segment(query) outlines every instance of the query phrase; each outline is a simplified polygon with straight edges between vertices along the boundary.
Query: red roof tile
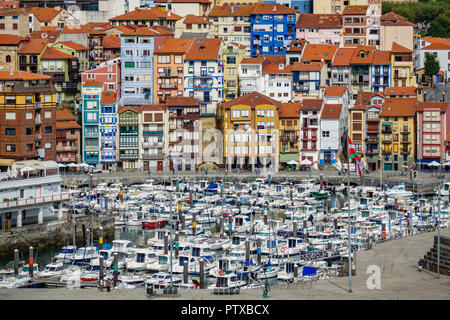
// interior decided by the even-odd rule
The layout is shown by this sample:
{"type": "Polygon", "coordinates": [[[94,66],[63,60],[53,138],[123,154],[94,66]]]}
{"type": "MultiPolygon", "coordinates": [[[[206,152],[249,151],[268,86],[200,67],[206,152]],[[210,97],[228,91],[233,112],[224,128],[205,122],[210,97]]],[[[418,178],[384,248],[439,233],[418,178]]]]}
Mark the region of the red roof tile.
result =
{"type": "Polygon", "coordinates": [[[372,65],[373,64],[380,65],[390,65],[391,63],[390,55],[390,51],[375,51],[373,55],[372,65]]]}
{"type": "Polygon", "coordinates": [[[373,59],[374,52],[376,51],[376,47],[374,46],[366,46],[358,45],[355,49],[352,56],[351,63],[352,64],[371,64],[373,59]]]}
{"type": "Polygon", "coordinates": [[[250,15],[254,7],[253,5],[226,6],[219,6],[215,5],[212,9],[209,14],[210,17],[216,17],[241,16],[245,16],[250,17],[250,15]]]}
{"type": "Polygon", "coordinates": [[[320,71],[324,65],[324,63],[322,62],[309,62],[309,63],[302,61],[298,62],[295,62],[292,66],[292,71],[320,71]]]}
{"type": "Polygon", "coordinates": [[[393,116],[408,117],[412,117],[415,115],[416,103],[416,98],[387,98],[383,106],[382,105],[382,110],[380,114],[381,117],[387,116],[391,117],[393,116]]]}
{"type": "Polygon", "coordinates": [[[43,54],[41,56],[41,60],[51,60],[56,59],[54,60],[73,59],[77,59],[77,57],[70,55],[60,51],[55,48],[51,47],[47,47],[43,54]]]}
{"type": "Polygon", "coordinates": [[[203,16],[197,16],[190,14],[188,15],[186,15],[184,20],[183,21],[184,24],[196,24],[194,23],[210,24],[213,22],[209,21],[209,17],[203,16]]]}
{"type": "Polygon", "coordinates": [[[223,39],[217,38],[196,38],[187,52],[185,59],[188,60],[216,60],[220,52],[221,44],[223,39]]]}
{"type": "Polygon", "coordinates": [[[278,64],[265,64],[264,66],[263,64],[262,73],[265,74],[288,74],[292,73],[292,65],[278,64]],[[280,68],[281,66],[281,70],[280,68]]]}
{"type": "Polygon", "coordinates": [[[121,44],[120,37],[111,35],[107,35],[103,37],[103,41],[102,43],[104,48],[120,48],[121,46],[121,44]]]}
{"type": "Polygon", "coordinates": [[[306,46],[307,42],[306,40],[292,40],[289,45],[286,49],[286,52],[299,52],[303,51],[304,47],[306,46]]]}
{"type": "Polygon", "coordinates": [[[90,49],[86,47],[76,43],[69,41],[64,41],[56,43],[56,45],[61,44],[65,46],[73,49],[79,51],[83,51],[88,50],[90,49]]]}
{"type": "Polygon", "coordinates": [[[85,86],[92,86],[101,87],[102,85],[102,83],[100,82],[89,80],[88,80],[84,82],[83,85],[83,86],[87,87],[85,86]]]}
{"type": "Polygon", "coordinates": [[[309,110],[313,111],[317,111],[320,110],[323,104],[323,99],[303,99],[302,101],[302,105],[300,109],[300,110],[305,111],[309,111],[309,110]]]}
{"type": "Polygon", "coordinates": [[[392,45],[391,52],[394,53],[410,53],[413,51],[409,49],[403,46],[402,46],[395,42],[393,42],[392,45]]]}
{"type": "Polygon", "coordinates": [[[61,11],[62,10],[57,10],[54,8],[37,7],[34,7],[30,8],[25,8],[31,13],[40,21],[43,22],[49,22],[55,18],[61,11]]]}
{"type": "Polygon", "coordinates": [[[230,108],[231,106],[238,105],[247,105],[253,107],[264,104],[277,106],[275,107],[280,108],[281,108],[281,102],[278,101],[268,97],[258,92],[254,91],[252,92],[247,94],[223,103],[222,106],[225,108],[230,108]]]}
{"type": "Polygon", "coordinates": [[[2,34],[0,37],[0,45],[9,45],[7,46],[13,45],[17,46],[21,41],[27,41],[27,38],[22,37],[15,35],[6,34],[2,34]]]}
{"type": "Polygon", "coordinates": [[[169,38],[164,41],[164,42],[159,48],[155,50],[155,54],[172,53],[186,53],[189,49],[194,41],[194,39],[169,38]]]}
{"type": "Polygon", "coordinates": [[[56,120],[76,120],[75,114],[74,116],[68,109],[62,108],[64,109],[56,109],[56,120]]]}
{"type": "Polygon", "coordinates": [[[56,129],[58,130],[67,129],[79,129],[82,127],[75,121],[57,121],[56,124],[56,129]]]}
{"type": "Polygon", "coordinates": [[[366,15],[367,9],[368,9],[368,5],[349,5],[345,6],[342,12],[343,15],[366,15]]]}
{"type": "Polygon", "coordinates": [[[164,18],[167,20],[178,20],[182,18],[182,17],[178,15],[173,13],[165,12],[155,7],[148,8],[137,8],[130,12],[108,19],[111,21],[154,21],[160,18],[164,18]]]}
{"type": "Polygon", "coordinates": [[[416,27],[416,25],[415,24],[408,21],[407,18],[401,16],[393,12],[390,12],[385,14],[380,17],[380,25],[385,26],[409,26],[416,27]]]}
{"type": "Polygon", "coordinates": [[[101,100],[101,104],[115,104],[117,99],[116,98],[116,93],[112,91],[105,91],[103,92],[102,93],[101,100]]]}
{"type": "Polygon", "coordinates": [[[166,106],[170,107],[171,106],[190,106],[188,107],[194,106],[198,106],[198,102],[197,101],[194,97],[189,97],[178,96],[174,97],[168,97],[166,101],[166,106]]]}
{"type": "Polygon", "coordinates": [[[29,39],[28,42],[23,45],[18,51],[19,54],[38,54],[42,53],[44,49],[47,45],[48,41],[47,39],[29,39]]]}
{"type": "Polygon", "coordinates": [[[46,80],[51,78],[51,76],[44,75],[26,72],[24,71],[11,70],[9,71],[1,71],[0,69],[0,80],[46,80]]]}
{"type": "Polygon", "coordinates": [[[298,119],[300,114],[300,110],[302,106],[302,103],[282,103],[281,108],[279,112],[279,118],[294,118],[298,119]]]}
{"type": "Polygon", "coordinates": [[[275,4],[258,2],[254,6],[253,11],[252,9],[251,14],[265,14],[269,15],[286,14],[291,14],[298,13],[299,11],[276,3],[275,4]]]}
{"type": "Polygon", "coordinates": [[[343,96],[348,87],[344,86],[327,86],[325,90],[325,96],[332,97],[339,97],[343,96]]]}
{"type": "Polygon", "coordinates": [[[342,104],[325,104],[321,112],[321,119],[339,119],[341,114],[342,104]]]}
{"type": "Polygon", "coordinates": [[[305,48],[302,56],[302,60],[319,61],[323,60],[327,61],[331,61],[333,58],[338,48],[338,45],[324,44],[312,44],[308,43],[305,48]]]}
{"type": "Polygon", "coordinates": [[[387,96],[395,95],[399,95],[406,96],[404,95],[411,96],[416,96],[417,94],[417,90],[416,88],[412,86],[407,86],[409,87],[385,87],[384,91],[384,95],[387,96]]]}
{"type": "Polygon", "coordinates": [[[308,27],[319,29],[333,29],[342,27],[342,14],[314,14],[304,13],[299,16],[296,25],[297,28],[310,28],[308,27]]]}
{"type": "Polygon", "coordinates": [[[443,113],[445,113],[450,106],[450,102],[418,102],[417,111],[422,111],[425,109],[441,109],[439,110],[443,113]]]}
{"type": "Polygon", "coordinates": [[[355,48],[339,48],[336,53],[334,57],[332,62],[332,66],[349,66],[354,52],[355,48]]]}

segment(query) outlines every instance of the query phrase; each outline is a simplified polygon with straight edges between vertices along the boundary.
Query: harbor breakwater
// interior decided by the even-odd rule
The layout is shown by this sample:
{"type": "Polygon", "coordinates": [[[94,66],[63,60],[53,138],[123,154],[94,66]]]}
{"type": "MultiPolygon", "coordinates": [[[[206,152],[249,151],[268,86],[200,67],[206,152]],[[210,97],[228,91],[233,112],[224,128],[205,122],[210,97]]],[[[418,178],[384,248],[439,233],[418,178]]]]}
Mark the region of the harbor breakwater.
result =
{"type": "MultiPolygon", "coordinates": [[[[71,225],[66,218],[62,220],[58,220],[46,222],[42,224],[35,224],[25,225],[21,228],[12,228],[10,232],[0,232],[0,257],[12,257],[15,248],[22,252],[27,252],[30,246],[38,250],[48,247],[64,246],[67,241],[72,245],[73,233],[71,225]]],[[[87,230],[93,222],[93,239],[98,241],[99,233],[99,227],[102,226],[103,230],[103,235],[105,239],[114,237],[114,216],[94,216],[91,221],[91,216],[76,216],[76,242],[84,245],[84,241],[87,236],[87,230]]]]}

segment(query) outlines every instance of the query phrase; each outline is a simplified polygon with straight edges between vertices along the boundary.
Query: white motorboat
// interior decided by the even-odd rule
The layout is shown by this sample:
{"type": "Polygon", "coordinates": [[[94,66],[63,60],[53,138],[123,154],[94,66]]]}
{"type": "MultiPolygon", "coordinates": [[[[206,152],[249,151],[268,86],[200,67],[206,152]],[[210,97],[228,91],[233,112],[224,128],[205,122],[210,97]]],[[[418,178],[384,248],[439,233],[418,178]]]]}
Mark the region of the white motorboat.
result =
{"type": "Polygon", "coordinates": [[[248,283],[247,282],[238,278],[235,273],[220,273],[216,278],[215,284],[211,285],[208,286],[207,289],[224,288],[239,288],[244,286],[248,283]]]}
{"type": "Polygon", "coordinates": [[[385,192],[386,195],[391,198],[408,197],[412,197],[413,195],[414,194],[410,191],[407,191],[404,184],[400,184],[391,188],[390,190],[386,191],[385,192]]]}
{"type": "Polygon", "coordinates": [[[0,280],[0,288],[17,288],[25,284],[26,284],[30,281],[30,277],[27,276],[23,277],[18,277],[13,276],[9,277],[4,278],[6,279],[0,280]]]}
{"type": "Polygon", "coordinates": [[[149,278],[145,281],[147,285],[152,285],[155,289],[167,287],[171,285],[178,284],[182,282],[181,278],[176,276],[172,276],[168,273],[159,272],[154,274],[149,278]]]}
{"type": "Polygon", "coordinates": [[[42,278],[61,276],[63,272],[64,266],[62,262],[53,262],[46,265],[43,271],[40,272],[39,277],[42,278]]]}
{"type": "Polygon", "coordinates": [[[57,262],[61,262],[68,263],[73,260],[77,252],[77,248],[74,246],[64,246],[58,254],[56,254],[54,258],[55,258],[57,262]]]}

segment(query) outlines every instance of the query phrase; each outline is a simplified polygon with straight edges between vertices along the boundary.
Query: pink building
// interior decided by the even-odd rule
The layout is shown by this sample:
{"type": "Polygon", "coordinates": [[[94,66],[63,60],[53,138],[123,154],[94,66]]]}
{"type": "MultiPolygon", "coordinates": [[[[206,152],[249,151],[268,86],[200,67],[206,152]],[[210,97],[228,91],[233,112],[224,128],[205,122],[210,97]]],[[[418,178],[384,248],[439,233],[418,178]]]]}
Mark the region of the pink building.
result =
{"type": "Polygon", "coordinates": [[[312,44],[336,44],[343,47],[343,42],[342,15],[338,14],[301,14],[296,24],[296,39],[303,39],[312,44]]]}
{"type": "Polygon", "coordinates": [[[80,136],[81,126],[77,123],[76,118],[68,109],[56,109],[56,162],[61,163],[77,163],[81,161],[80,154],[80,136]]]}
{"type": "Polygon", "coordinates": [[[418,139],[417,158],[417,162],[424,163],[429,163],[433,161],[444,163],[446,159],[446,151],[444,146],[447,135],[448,126],[447,111],[450,107],[450,102],[419,102],[417,108],[417,133],[418,139]]]}
{"type": "Polygon", "coordinates": [[[109,60],[101,63],[94,69],[86,71],[82,73],[82,86],[84,86],[87,81],[92,81],[99,82],[103,83],[103,91],[115,91],[120,99],[121,85],[121,78],[120,61],[120,57],[115,59],[109,60]]]}

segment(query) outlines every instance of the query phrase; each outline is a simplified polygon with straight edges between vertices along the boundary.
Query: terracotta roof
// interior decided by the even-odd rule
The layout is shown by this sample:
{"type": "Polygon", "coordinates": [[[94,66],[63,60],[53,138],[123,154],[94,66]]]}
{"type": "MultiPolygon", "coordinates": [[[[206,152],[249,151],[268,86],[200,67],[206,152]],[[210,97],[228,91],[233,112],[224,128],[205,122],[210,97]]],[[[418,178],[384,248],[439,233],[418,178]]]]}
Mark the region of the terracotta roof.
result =
{"type": "Polygon", "coordinates": [[[130,110],[134,112],[138,113],[140,112],[140,108],[142,107],[138,106],[119,106],[118,111],[118,113],[122,113],[126,111],[130,110]]]}
{"type": "Polygon", "coordinates": [[[15,9],[3,8],[5,9],[0,9],[0,14],[3,15],[8,16],[15,15],[28,14],[26,10],[27,9],[21,8],[15,9]]]}
{"type": "Polygon", "coordinates": [[[445,140],[445,142],[450,142],[450,132],[449,132],[445,140]]]}
{"type": "Polygon", "coordinates": [[[15,35],[6,34],[2,34],[0,37],[0,45],[16,45],[16,46],[22,41],[27,41],[27,38],[22,37],[15,35]]]}
{"type": "Polygon", "coordinates": [[[326,61],[331,61],[333,58],[338,48],[338,45],[322,44],[312,44],[308,43],[305,48],[302,56],[302,60],[319,61],[322,59],[326,61]]]}
{"type": "Polygon", "coordinates": [[[299,16],[296,25],[297,28],[308,28],[310,27],[320,29],[327,29],[342,28],[342,14],[316,14],[304,13],[299,16]]]}
{"type": "Polygon", "coordinates": [[[186,53],[189,49],[194,41],[194,39],[169,38],[164,41],[164,42],[159,48],[155,50],[155,54],[170,53],[186,53]]]}
{"type": "Polygon", "coordinates": [[[210,24],[213,22],[209,21],[209,17],[203,16],[198,16],[190,14],[188,15],[186,15],[184,20],[183,23],[185,24],[204,23],[210,24]]]}
{"type": "Polygon", "coordinates": [[[49,40],[45,39],[31,39],[21,47],[18,51],[19,54],[39,54],[43,51],[46,46],[49,40]]]}
{"type": "Polygon", "coordinates": [[[56,109],[56,120],[76,120],[75,114],[74,116],[68,109],[62,108],[64,109],[56,109]]]}
{"type": "Polygon", "coordinates": [[[339,97],[343,96],[348,87],[344,86],[327,86],[325,90],[325,96],[332,97],[339,97]]]}
{"type": "Polygon", "coordinates": [[[50,31],[54,31],[58,30],[58,26],[41,26],[40,29],[40,31],[46,32],[50,31]]]}
{"type": "Polygon", "coordinates": [[[130,36],[139,35],[153,35],[151,36],[162,34],[173,34],[165,29],[162,29],[158,30],[157,28],[153,27],[137,27],[135,28],[130,30],[122,33],[121,36],[130,35],[130,36]]]}
{"type": "Polygon", "coordinates": [[[392,45],[391,52],[394,53],[410,53],[413,51],[407,48],[402,46],[395,42],[393,42],[392,45]]]}
{"type": "Polygon", "coordinates": [[[241,48],[245,48],[248,46],[235,42],[231,42],[226,45],[233,45],[241,48]]]}
{"type": "Polygon", "coordinates": [[[450,106],[450,102],[418,102],[417,111],[422,111],[425,109],[441,109],[439,110],[443,113],[445,113],[450,106]]]}
{"type": "Polygon", "coordinates": [[[70,55],[60,51],[55,48],[51,47],[47,47],[43,54],[41,56],[41,60],[45,60],[50,59],[50,60],[57,59],[55,60],[68,59],[77,59],[77,57],[70,55]]]}
{"type": "Polygon", "coordinates": [[[188,107],[194,106],[198,106],[198,102],[197,101],[194,97],[189,97],[178,96],[174,97],[168,97],[166,101],[166,106],[170,107],[171,106],[190,106],[188,107]]]}
{"type": "Polygon", "coordinates": [[[317,71],[321,70],[324,65],[324,63],[322,62],[313,62],[307,63],[303,61],[299,61],[301,62],[295,62],[292,66],[292,71],[317,71]]]}
{"type": "Polygon", "coordinates": [[[254,6],[252,5],[245,5],[233,6],[233,10],[231,6],[226,5],[228,6],[214,6],[210,12],[209,15],[211,17],[218,17],[239,16],[246,16],[250,17],[250,15],[252,11],[254,6]]]}
{"type": "Polygon", "coordinates": [[[120,37],[111,35],[107,35],[103,37],[103,41],[102,44],[104,48],[120,48],[121,46],[121,44],[120,37]]]}
{"type": "Polygon", "coordinates": [[[300,103],[282,103],[281,108],[279,112],[279,118],[294,118],[298,119],[299,118],[300,110],[302,106],[302,104],[300,103]]]}
{"type": "Polygon", "coordinates": [[[376,46],[364,46],[360,45],[355,48],[355,49],[352,56],[351,63],[352,64],[371,64],[373,59],[373,55],[376,50],[376,46]]]}
{"type": "Polygon", "coordinates": [[[291,74],[292,72],[292,65],[278,64],[268,64],[270,63],[263,65],[262,72],[264,74],[291,74]],[[282,65],[282,67],[280,70],[280,65],[282,65]]]}
{"type": "Polygon", "coordinates": [[[373,55],[372,65],[373,64],[380,65],[390,65],[391,63],[390,55],[390,51],[375,51],[373,55]]]}
{"type": "Polygon", "coordinates": [[[422,48],[422,50],[434,49],[437,50],[449,50],[450,48],[450,41],[444,38],[432,37],[425,37],[421,39],[424,40],[431,43],[431,44],[422,48]]]}
{"type": "Polygon", "coordinates": [[[186,54],[185,60],[214,60],[218,59],[218,56],[220,52],[220,47],[223,39],[217,38],[196,38],[189,49],[186,54]]]}
{"type": "Polygon", "coordinates": [[[311,110],[312,111],[317,111],[321,109],[323,103],[323,99],[303,99],[301,108],[300,109],[300,110],[305,111],[311,110]]]}
{"type": "Polygon", "coordinates": [[[44,75],[26,72],[24,71],[10,70],[12,71],[1,71],[0,69],[0,80],[41,80],[45,79],[46,80],[51,78],[51,76],[44,75]]]}
{"type": "Polygon", "coordinates": [[[241,60],[241,64],[262,64],[265,59],[261,56],[253,58],[244,58],[241,60]]]}
{"type": "Polygon", "coordinates": [[[145,111],[162,111],[166,110],[166,105],[164,104],[155,104],[151,105],[142,105],[140,112],[145,111]]]}
{"type": "Polygon", "coordinates": [[[61,44],[65,46],[73,49],[79,51],[89,50],[90,49],[86,47],[76,43],[69,41],[63,41],[55,44],[54,46],[58,44],[61,44]]]}
{"type": "Polygon", "coordinates": [[[349,66],[354,52],[355,48],[339,48],[334,56],[332,63],[332,66],[349,66]]]}
{"type": "Polygon", "coordinates": [[[409,95],[415,96],[417,95],[417,91],[415,87],[411,86],[407,86],[409,87],[385,87],[384,91],[384,95],[386,96],[395,95],[406,95],[411,96],[409,95]]]}
{"type": "Polygon", "coordinates": [[[116,93],[112,91],[103,91],[102,93],[101,100],[101,104],[115,104],[117,100],[116,97],[116,93]]]}
{"type": "Polygon", "coordinates": [[[39,21],[44,22],[49,22],[55,18],[61,11],[62,10],[57,10],[53,8],[35,7],[31,7],[28,11],[34,15],[39,21]]]}
{"type": "Polygon", "coordinates": [[[133,26],[129,25],[122,25],[118,26],[113,26],[109,29],[115,29],[121,32],[121,33],[123,32],[127,32],[133,29],[136,29],[133,26]]]}
{"type": "Polygon", "coordinates": [[[72,120],[73,121],[57,121],[56,124],[56,129],[80,129],[81,127],[77,122],[72,120]]]}
{"type": "Polygon", "coordinates": [[[148,8],[137,8],[130,12],[111,18],[110,21],[131,20],[131,21],[136,20],[143,21],[147,20],[152,21],[160,19],[158,18],[163,18],[167,20],[178,20],[182,18],[182,17],[174,13],[171,13],[165,12],[155,7],[148,8]]]}
{"type": "Polygon", "coordinates": [[[384,103],[382,107],[382,112],[381,110],[380,116],[387,116],[389,117],[394,116],[407,117],[411,117],[415,115],[416,102],[416,98],[387,98],[384,103]]]}
{"type": "Polygon", "coordinates": [[[324,106],[322,109],[321,115],[321,119],[339,119],[340,117],[342,106],[342,104],[324,104],[324,106]]]}
{"type": "Polygon", "coordinates": [[[61,30],[49,31],[42,31],[42,27],[41,26],[41,31],[34,31],[30,34],[30,38],[32,39],[36,39],[45,40],[49,42],[50,43],[54,43],[58,40],[59,36],[62,31],[61,30]]]}
{"type": "Polygon", "coordinates": [[[247,105],[253,107],[263,104],[272,105],[276,106],[277,108],[281,108],[281,102],[278,101],[268,97],[263,94],[262,94],[258,92],[254,91],[252,92],[247,94],[223,103],[222,106],[225,108],[230,108],[231,106],[238,105],[247,105]]]}
{"type": "Polygon", "coordinates": [[[407,18],[401,16],[393,12],[390,12],[385,14],[380,17],[380,25],[385,26],[409,26],[416,27],[416,24],[412,23],[407,20],[407,18]]]}
{"type": "Polygon", "coordinates": [[[98,29],[99,27],[102,31],[106,31],[112,28],[112,25],[108,22],[91,22],[86,24],[83,26],[89,27],[93,29],[98,29]]]}
{"type": "Polygon", "coordinates": [[[346,6],[345,6],[342,12],[343,15],[355,15],[357,14],[362,15],[366,15],[367,9],[368,9],[368,5],[348,5],[346,6]]]}
{"type": "Polygon", "coordinates": [[[256,14],[265,14],[270,15],[287,14],[291,14],[298,13],[299,11],[276,3],[270,4],[272,3],[265,3],[259,2],[254,5],[253,11],[252,9],[251,14],[256,14]]]}
{"type": "Polygon", "coordinates": [[[303,51],[304,47],[306,46],[307,42],[306,40],[292,40],[286,49],[286,52],[299,52],[303,51]]]}
{"type": "Polygon", "coordinates": [[[80,34],[82,33],[89,34],[93,29],[89,27],[80,25],[75,25],[73,26],[65,26],[63,30],[61,32],[65,34],[80,34]]]}
{"type": "Polygon", "coordinates": [[[380,92],[365,92],[362,91],[358,92],[355,102],[355,106],[368,106],[370,103],[370,99],[375,96],[379,96],[383,98],[385,98],[384,94],[380,92]]]}
{"type": "Polygon", "coordinates": [[[84,82],[83,85],[85,87],[90,86],[94,86],[101,87],[102,85],[102,83],[100,82],[89,80],[88,80],[84,82]]]}

